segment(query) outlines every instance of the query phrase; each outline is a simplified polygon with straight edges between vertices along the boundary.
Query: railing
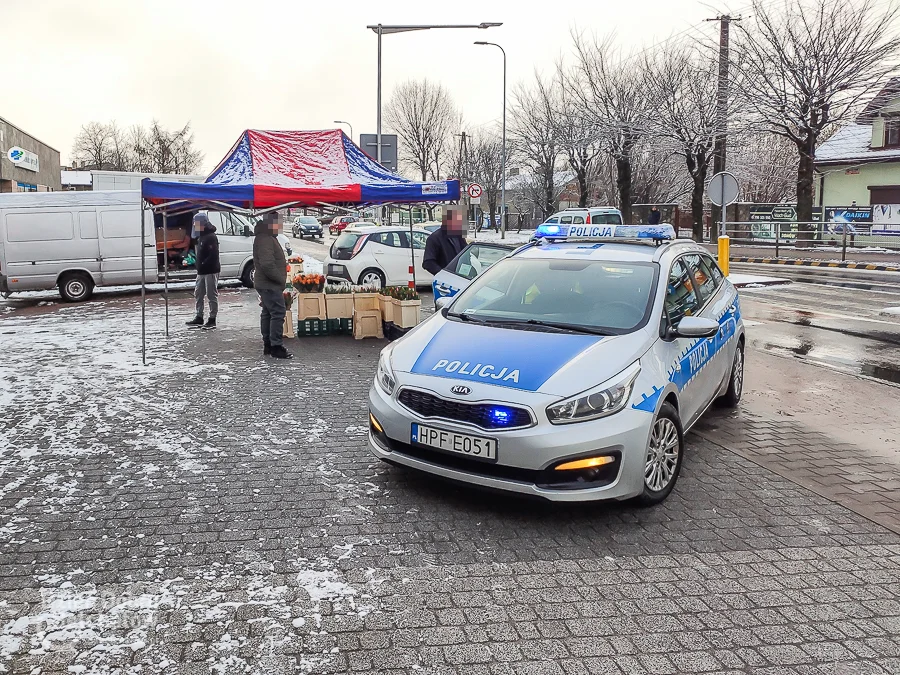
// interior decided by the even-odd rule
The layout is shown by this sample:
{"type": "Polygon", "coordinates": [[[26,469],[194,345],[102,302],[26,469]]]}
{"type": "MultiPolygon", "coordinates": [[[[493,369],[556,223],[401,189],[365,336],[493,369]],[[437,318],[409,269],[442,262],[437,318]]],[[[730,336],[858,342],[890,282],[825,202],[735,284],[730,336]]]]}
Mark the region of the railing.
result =
{"type": "MultiPolygon", "coordinates": [[[[872,223],[814,222],[728,222],[720,233],[729,234],[732,247],[759,249],[763,257],[778,257],[789,252],[792,257],[813,257],[826,258],[828,254],[840,254],[841,262],[850,258],[867,259],[882,255],[900,262],[900,225],[872,223]]],[[[690,232],[682,228],[679,232],[679,237],[691,237],[690,232]]],[[[704,240],[709,243],[709,228],[705,228],[704,240]]],[[[732,256],[740,256],[741,252],[732,250],[732,256]]]]}

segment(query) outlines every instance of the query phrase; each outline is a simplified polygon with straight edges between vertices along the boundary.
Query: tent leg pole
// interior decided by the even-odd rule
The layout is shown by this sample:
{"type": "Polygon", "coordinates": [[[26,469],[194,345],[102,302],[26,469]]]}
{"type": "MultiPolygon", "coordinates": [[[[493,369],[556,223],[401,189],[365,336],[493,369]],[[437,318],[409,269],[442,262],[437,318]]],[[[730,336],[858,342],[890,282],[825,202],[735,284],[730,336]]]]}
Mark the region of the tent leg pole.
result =
{"type": "Polygon", "coordinates": [[[167,235],[167,213],[163,212],[163,232],[164,254],[164,291],[165,313],[165,332],[167,339],[169,336],[169,309],[168,286],[168,258],[167,235]]]}
{"type": "MultiPolygon", "coordinates": [[[[416,274],[415,253],[415,249],[413,237],[413,225],[412,206],[408,207],[409,221],[409,231],[412,264],[411,268],[412,276],[412,288],[416,289],[416,274]]],[[[424,256],[424,249],[423,251],[423,258],[424,256]]]]}
{"type": "Polygon", "coordinates": [[[142,362],[145,367],[147,365],[146,356],[146,225],[145,220],[146,214],[145,203],[142,199],[141,216],[141,271],[142,275],[141,302],[141,330],[142,352],[142,362]]]}

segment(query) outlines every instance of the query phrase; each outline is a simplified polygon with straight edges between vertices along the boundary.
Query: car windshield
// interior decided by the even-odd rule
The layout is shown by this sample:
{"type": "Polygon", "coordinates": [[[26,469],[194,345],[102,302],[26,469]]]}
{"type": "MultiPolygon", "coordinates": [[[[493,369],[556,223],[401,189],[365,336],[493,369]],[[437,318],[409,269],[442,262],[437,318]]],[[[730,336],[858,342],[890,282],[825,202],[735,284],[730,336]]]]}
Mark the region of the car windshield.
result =
{"type": "Polygon", "coordinates": [[[351,232],[346,230],[340,234],[334,244],[334,248],[338,250],[352,250],[358,242],[360,238],[364,237],[367,235],[357,232],[351,232]]]}
{"type": "Polygon", "coordinates": [[[499,261],[482,275],[477,277],[452,305],[448,315],[459,320],[492,323],[513,327],[518,324],[532,328],[544,324],[547,328],[567,329],[613,334],[623,334],[633,331],[643,324],[648,313],[657,272],[656,264],[561,259],[525,259],[512,257],[499,261]]]}
{"type": "Polygon", "coordinates": [[[297,223],[305,225],[314,225],[318,224],[318,220],[314,217],[310,216],[302,216],[297,218],[297,223]]]}

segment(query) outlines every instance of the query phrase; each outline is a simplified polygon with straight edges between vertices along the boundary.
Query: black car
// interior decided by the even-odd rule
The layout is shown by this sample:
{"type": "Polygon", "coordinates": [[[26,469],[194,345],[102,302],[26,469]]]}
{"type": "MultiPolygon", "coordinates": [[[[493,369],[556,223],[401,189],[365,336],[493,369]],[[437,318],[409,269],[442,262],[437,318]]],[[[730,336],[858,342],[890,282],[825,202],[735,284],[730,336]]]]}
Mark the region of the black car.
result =
{"type": "Polygon", "coordinates": [[[294,238],[302,238],[305,236],[324,238],[324,233],[323,228],[318,219],[312,216],[300,216],[294,219],[292,226],[292,234],[294,238]]]}

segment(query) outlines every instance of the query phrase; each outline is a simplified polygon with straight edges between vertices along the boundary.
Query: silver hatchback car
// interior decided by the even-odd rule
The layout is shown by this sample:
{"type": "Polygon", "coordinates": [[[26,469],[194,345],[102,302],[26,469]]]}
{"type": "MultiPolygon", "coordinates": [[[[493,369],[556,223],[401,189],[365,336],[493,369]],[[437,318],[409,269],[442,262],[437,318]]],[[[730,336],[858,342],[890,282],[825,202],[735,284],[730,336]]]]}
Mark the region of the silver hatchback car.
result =
{"type": "Polygon", "coordinates": [[[705,249],[691,242],[661,242],[662,235],[674,236],[670,226],[650,228],[650,233],[628,226],[564,228],[549,226],[542,239],[497,262],[455,297],[441,300],[434,316],[382,351],[369,399],[371,451],[382,460],[470,484],[561,501],[638,499],[649,505],[664,500],[676,484],[684,454],[684,434],[716,399],[735,407],[742,394],[745,338],[737,292],[705,249]]]}

